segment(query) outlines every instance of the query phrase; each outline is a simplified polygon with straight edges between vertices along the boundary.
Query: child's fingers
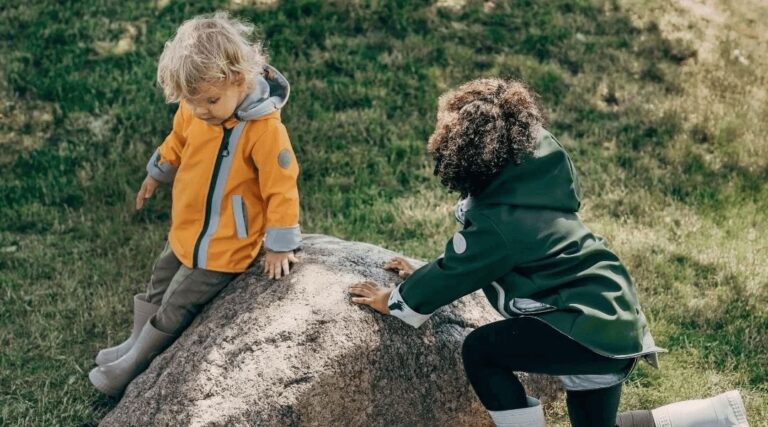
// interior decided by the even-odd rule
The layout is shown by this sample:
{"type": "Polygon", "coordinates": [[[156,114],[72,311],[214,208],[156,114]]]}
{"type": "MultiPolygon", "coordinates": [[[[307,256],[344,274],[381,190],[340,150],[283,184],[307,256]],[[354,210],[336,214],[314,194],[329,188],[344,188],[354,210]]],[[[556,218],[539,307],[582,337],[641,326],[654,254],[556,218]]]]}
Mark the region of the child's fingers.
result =
{"type": "Polygon", "coordinates": [[[409,272],[402,270],[404,271],[400,271],[398,275],[402,278],[407,278],[410,274],[409,272]]]}
{"type": "Polygon", "coordinates": [[[356,298],[352,298],[352,302],[359,304],[369,305],[369,306],[373,303],[373,299],[372,298],[362,297],[354,297],[356,298]]]}
{"type": "Polygon", "coordinates": [[[392,260],[386,265],[385,264],[385,269],[390,270],[397,270],[402,278],[402,270],[410,270],[412,269],[408,263],[404,259],[400,258],[396,258],[392,260]]]}
{"type": "Polygon", "coordinates": [[[351,294],[364,297],[368,297],[372,296],[371,292],[361,289],[357,288],[359,289],[350,289],[350,294],[351,294]]]}
{"type": "Polygon", "coordinates": [[[365,281],[366,282],[361,282],[354,285],[356,288],[367,291],[370,295],[371,294],[377,291],[378,287],[376,284],[371,282],[365,281]]]}
{"type": "Polygon", "coordinates": [[[142,208],[144,203],[144,192],[145,188],[143,185],[138,192],[136,198],[135,204],[135,208],[138,210],[142,208]]]}
{"type": "Polygon", "coordinates": [[[371,290],[369,284],[368,286],[367,282],[360,282],[353,285],[353,289],[357,289],[362,290],[369,291],[371,290]]]}
{"type": "Polygon", "coordinates": [[[292,253],[289,253],[288,257],[288,261],[292,263],[296,263],[300,262],[298,258],[292,253]]]}
{"type": "Polygon", "coordinates": [[[373,293],[370,289],[358,286],[359,285],[353,285],[350,289],[350,293],[356,295],[361,296],[368,297],[373,295],[373,293]]]}
{"type": "Polygon", "coordinates": [[[136,204],[136,208],[137,210],[142,208],[144,204],[145,200],[151,198],[157,186],[147,184],[147,182],[144,182],[141,187],[137,195],[136,204]]]}
{"type": "Polygon", "coordinates": [[[289,260],[287,258],[283,260],[281,264],[283,276],[287,276],[290,272],[289,264],[289,260]]]}
{"type": "Polygon", "coordinates": [[[279,278],[283,277],[282,265],[281,261],[276,261],[274,264],[273,268],[275,273],[275,278],[277,279],[281,279],[279,278]]]}
{"type": "Polygon", "coordinates": [[[397,269],[398,267],[398,258],[396,257],[394,257],[385,264],[384,269],[397,269]]]}

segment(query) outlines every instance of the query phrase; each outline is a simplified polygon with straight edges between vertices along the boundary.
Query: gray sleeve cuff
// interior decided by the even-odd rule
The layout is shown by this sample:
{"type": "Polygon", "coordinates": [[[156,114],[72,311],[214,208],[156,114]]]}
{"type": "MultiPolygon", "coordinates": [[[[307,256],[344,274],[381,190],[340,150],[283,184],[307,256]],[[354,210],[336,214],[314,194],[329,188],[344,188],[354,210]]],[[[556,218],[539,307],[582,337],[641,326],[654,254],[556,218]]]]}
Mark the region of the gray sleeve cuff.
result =
{"type": "Polygon", "coordinates": [[[146,169],[149,176],[161,182],[169,184],[173,182],[176,172],[176,167],[175,167],[169,163],[160,164],[161,158],[159,154],[159,150],[156,150],[147,164],[146,169]]]}
{"type": "Polygon", "coordinates": [[[301,244],[301,237],[299,225],[291,227],[272,227],[267,229],[264,241],[265,248],[273,252],[288,252],[299,248],[301,244]]]}
{"type": "Polygon", "coordinates": [[[416,328],[417,328],[427,320],[430,318],[431,314],[421,314],[415,311],[408,306],[400,294],[399,290],[402,284],[401,284],[391,291],[388,303],[388,307],[391,315],[396,317],[408,324],[416,328]]]}

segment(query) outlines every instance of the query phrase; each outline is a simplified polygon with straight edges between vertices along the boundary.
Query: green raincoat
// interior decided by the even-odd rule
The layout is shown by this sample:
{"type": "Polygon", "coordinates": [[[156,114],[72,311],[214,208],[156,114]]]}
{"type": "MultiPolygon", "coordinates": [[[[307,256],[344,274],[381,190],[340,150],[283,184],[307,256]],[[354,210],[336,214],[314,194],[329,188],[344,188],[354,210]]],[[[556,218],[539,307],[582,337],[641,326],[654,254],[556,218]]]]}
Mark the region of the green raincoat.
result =
{"type": "Polygon", "coordinates": [[[616,358],[629,358],[643,355],[656,366],[655,352],[664,350],[656,347],[639,304],[635,287],[625,267],[611,250],[583,224],[577,214],[580,204],[578,183],[571,160],[559,142],[543,128],[538,136],[536,151],[520,164],[509,164],[492,183],[479,194],[463,200],[457,208],[457,217],[465,227],[448,241],[443,256],[417,270],[391,293],[389,303],[390,313],[417,328],[438,308],[481,288],[490,303],[503,317],[532,316],[549,324],[564,334],[601,355],[616,358]]]}

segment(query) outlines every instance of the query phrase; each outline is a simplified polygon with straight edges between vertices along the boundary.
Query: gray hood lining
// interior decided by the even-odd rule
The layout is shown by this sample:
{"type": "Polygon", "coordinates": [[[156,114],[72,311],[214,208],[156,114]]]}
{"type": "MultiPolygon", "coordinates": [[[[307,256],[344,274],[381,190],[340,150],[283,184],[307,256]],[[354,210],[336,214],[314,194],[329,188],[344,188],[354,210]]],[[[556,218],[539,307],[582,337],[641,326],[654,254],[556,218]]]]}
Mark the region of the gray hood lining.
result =
{"type": "Polygon", "coordinates": [[[267,64],[264,69],[264,75],[256,77],[256,84],[254,90],[246,96],[246,97],[236,109],[235,116],[238,120],[245,121],[258,119],[283,108],[287,102],[290,94],[290,85],[287,79],[277,69],[267,64]]]}

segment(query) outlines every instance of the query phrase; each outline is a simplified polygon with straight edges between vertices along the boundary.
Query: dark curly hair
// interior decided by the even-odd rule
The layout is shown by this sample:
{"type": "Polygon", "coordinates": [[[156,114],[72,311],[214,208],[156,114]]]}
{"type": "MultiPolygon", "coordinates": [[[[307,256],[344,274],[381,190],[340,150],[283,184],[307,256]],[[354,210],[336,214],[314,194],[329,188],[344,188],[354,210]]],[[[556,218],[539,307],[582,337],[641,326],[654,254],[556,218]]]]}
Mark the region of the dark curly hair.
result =
{"type": "Polygon", "coordinates": [[[434,172],[445,186],[454,191],[461,193],[462,197],[479,194],[503,169],[510,162],[520,163],[524,156],[533,152],[538,129],[543,125],[544,119],[536,101],[538,96],[523,83],[513,80],[491,79],[477,79],[466,83],[440,96],[439,101],[436,127],[428,142],[428,149],[436,162],[434,172]]]}

